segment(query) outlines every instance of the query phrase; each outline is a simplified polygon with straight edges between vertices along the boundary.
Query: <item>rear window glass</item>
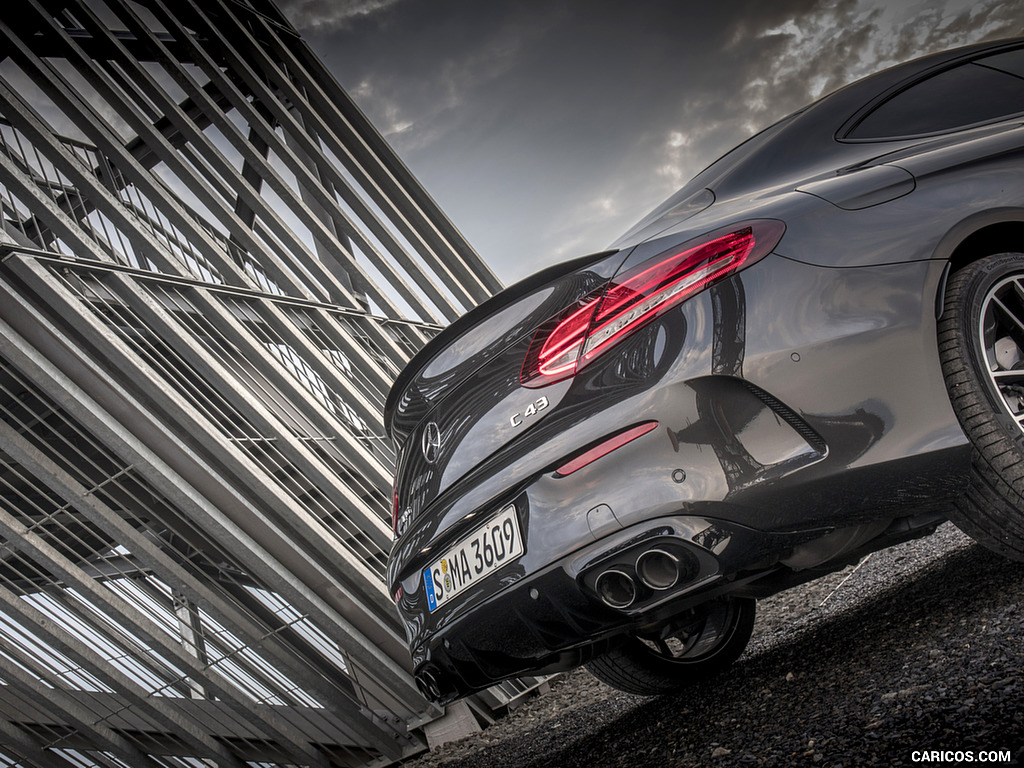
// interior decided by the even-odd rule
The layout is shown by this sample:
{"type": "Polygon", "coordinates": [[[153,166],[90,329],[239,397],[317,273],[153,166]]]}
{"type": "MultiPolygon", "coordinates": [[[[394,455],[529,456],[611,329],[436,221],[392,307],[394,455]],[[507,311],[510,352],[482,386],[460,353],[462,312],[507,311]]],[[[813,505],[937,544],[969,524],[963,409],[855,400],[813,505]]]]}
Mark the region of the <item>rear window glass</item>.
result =
{"type": "Polygon", "coordinates": [[[877,139],[938,133],[992,121],[1024,112],[1024,78],[1012,73],[1015,69],[1024,69],[1024,51],[1013,51],[959,66],[912,85],[881,104],[860,121],[846,137],[852,139],[877,139]]]}

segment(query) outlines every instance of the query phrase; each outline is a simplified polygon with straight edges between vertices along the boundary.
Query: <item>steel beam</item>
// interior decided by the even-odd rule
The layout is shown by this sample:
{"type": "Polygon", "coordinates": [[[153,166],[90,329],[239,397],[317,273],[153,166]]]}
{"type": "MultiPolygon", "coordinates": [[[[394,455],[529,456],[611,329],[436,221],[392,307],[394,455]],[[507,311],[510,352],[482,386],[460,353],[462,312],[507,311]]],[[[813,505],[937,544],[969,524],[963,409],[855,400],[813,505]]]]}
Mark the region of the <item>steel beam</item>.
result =
{"type": "Polygon", "coordinates": [[[0,41],[9,60],[0,81],[0,549],[0,750],[26,764],[67,768],[73,750],[96,750],[98,764],[158,764],[157,755],[192,756],[222,765],[288,760],[307,765],[384,763],[425,748],[420,734],[408,733],[439,714],[415,690],[399,625],[383,583],[383,562],[391,541],[388,506],[395,453],[383,438],[383,404],[393,378],[419,346],[451,320],[501,288],[496,278],[269,0],[23,0],[17,13],[0,15],[0,41]],[[62,670],[58,658],[75,667],[34,704],[29,689],[62,670]],[[17,644],[18,626],[42,649],[37,659],[17,644]],[[293,706],[253,706],[253,695],[293,706]],[[56,135],[53,126],[68,123],[75,138],[56,135]],[[90,679],[105,690],[73,690],[90,679]]]}
{"type": "Polygon", "coordinates": [[[341,608],[349,615],[365,609],[346,597],[329,574],[304,563],[300,557],[289,554],[291,543],[282,532],[261,522],[262,513],[239,497],[233,485],[161,424],[150,409],[88,358],[61,331],[34,317],[29,307],[0,280],[0,308],[11,308],[6,325],[0,325],[0,351],[41,385],[70,415],[109,445],[185,515],[229,547],[251,572],[261,575],[273,589],[322,620],[361,668],[378,678],[412,710],[426,706],[409,677],[397,663],[405,658],[404,644],[392,635],[385,637],[378,631],[365,635],[335,611],[341,608]],[[301,583],[300,576],[310,585],[322,585],[325,594],[319,596],[301,583]],[[396,649],[390,658],[381,649],[396,649]],[[276,563],[292,565],[289,573],[276,563]],[[328,608],[324,600],[339,608],[328,608]]]}

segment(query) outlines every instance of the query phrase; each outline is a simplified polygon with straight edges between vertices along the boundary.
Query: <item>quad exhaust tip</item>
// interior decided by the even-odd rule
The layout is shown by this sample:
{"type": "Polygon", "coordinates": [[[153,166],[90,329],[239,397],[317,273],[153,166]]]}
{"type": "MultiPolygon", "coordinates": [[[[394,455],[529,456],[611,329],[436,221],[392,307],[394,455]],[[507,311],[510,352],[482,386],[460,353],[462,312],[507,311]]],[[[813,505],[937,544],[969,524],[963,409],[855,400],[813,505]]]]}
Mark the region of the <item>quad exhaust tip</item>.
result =
{"type": "Polygon", "coordinates": [[[679,560],[675,555],[660,549],[653,549],[641,554],[636,561],[636,569],[638,576],[643,584],[652,590],[659,591],[670,589],[678,583],[680,576],[679,560]]]}
{"type": "Polygon", "coordinates": [[[435,674],[428,668],[416,675],[415,680],[416,685],[422,695],[430,701],[438,701],[441,697],[441,692],[439,684],[435,674]]]}
{"type": "Polygon", "coordinates": [[[618,609],[628,608],[637,598],[637,587],[633,578],[627,573],[614,567],[601,573],[597,578],[595,584],[597,592],[603,602],[610,607],[618,609]]]}
{"type": "Polygon", "coordinates": [[[664,549],[654,548],[641,553],[637,558],[632,568],[627,565],[616,565],[608,568],[599,574],[594,582],[594,586],[598,595],[604,604],[615,609],[625,609],[636,602],[644,589],[656,592],[661,592],[672,589],[679,584],[685,573],[678,555],[664,549]]]}

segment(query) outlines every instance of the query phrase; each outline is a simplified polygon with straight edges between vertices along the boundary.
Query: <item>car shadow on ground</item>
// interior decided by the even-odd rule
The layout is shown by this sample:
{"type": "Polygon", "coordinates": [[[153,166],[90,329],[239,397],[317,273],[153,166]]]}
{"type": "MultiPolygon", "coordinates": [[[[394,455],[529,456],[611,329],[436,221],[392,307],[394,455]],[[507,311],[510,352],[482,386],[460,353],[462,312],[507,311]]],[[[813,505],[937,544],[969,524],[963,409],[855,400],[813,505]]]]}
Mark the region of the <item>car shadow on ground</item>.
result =
{"type": "Polygon", "coordinates": [[[480,751],[459,765],[519,765],[540,768],[736,765],[789,766],[911,765],[914,750],[1009,750],[1016,759],[1024,746],[1024,725],[1018,702],[1024,687],[1024,616],[1018,610],[1024,584],[1024,564],[1008,562],[974,544],[948,553],[896,584],[882,582],[884,570],[860,597],[857,586],[844,587],[846,607],[833,605],[825,618],[804,620],[796,631],[777,630],[754,644],[729,672],[677,695],[646,699],[613,693],[592,704],[572,705],[539,727],[518,745],[511,740],[480,751]]]}

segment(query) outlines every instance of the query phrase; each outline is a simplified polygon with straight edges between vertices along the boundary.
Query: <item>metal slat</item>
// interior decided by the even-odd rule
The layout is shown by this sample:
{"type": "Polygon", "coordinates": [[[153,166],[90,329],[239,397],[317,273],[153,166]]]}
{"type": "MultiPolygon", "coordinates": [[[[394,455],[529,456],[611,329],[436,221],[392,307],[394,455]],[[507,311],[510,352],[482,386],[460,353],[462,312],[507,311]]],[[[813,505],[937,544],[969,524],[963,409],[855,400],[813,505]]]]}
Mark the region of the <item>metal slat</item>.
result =
{"type": "MultiPolygon", "coordinates": [[[[286,462],[296,462],[298,467],[319,472],[324,483],[337,481],[323,473],[317,461],[264,406],[257,402],[252,391],[245,389],[224,367],[184,343],[179,349],[186,364],[180,367],[173,362],[169,363],[171,370],[183,376],[192,375],[216,382],[236,409],[250,419],[260,435],[273,435],[274,444],[286,462]]],[[[7,263],[65,316],[80,317],[79,332],[91,336],[95,343],[111,353],[115,350],[124,363],[117,367],[147,371],[138,384],[152,384],[171,379],[170,373],[163,375],[133,354],[106,328],[99,326],[93,314],[65,292],[53,278],[30,262],[12,259],[7,263]]],[[[261,508],[268,510],[277,508],[277,519],[290,519],[297,533],[305,533],[309,544],[315,548],[325,543],[322,537],[310,531],[306,513],[282,495],[266,477],[249,471],[245,487],[249,489],[261,488],[259,495],[261,508]]],[[[365,565],[358,563],[341,551],[335,551],[336,556],[349,563],[355,578],[351,584],[363,597],[390,611],[390,604],[377,573],[372,579],[365,565]]],[[[181,432],[190,435],[207,435],[213,443],[221,442],[218,438],[222,433],[208,421],[188,412],[188,403],[181,403],[182,424],[190,425],[181,432]]],[[[161,314],[162,310],[146,297],[139,294],[138,299],[146,304],[145,310],[149,320],[161,314]]],[[[374,524],[384,537],[390,538],[379,518],[366,515],[365,522],[374,524]]],[[[167,334],[180,333],[173,323],[165,319],[160,330],[167,334]]],[[[221,444],[218,448],[220,460],[226,463],[233,452],[221,444]]],[[[235,465],[251,463],[235,451],[235,465]]],[[[171,393],[164,389],[163,399],[171,393]]]]}
{"type": "MultiPolygon", "coordinates": [[[[0,531],[7,539],[22,542],[31,548],[34,557],[52,573],[87,597],[90,603],[117,617],[126,625],[130,625],[150,647],[155,648],[196,679],[202,680],[219,697],[234,704],[237,715],[242,718],[254,716],[251,708],[244,708],[237,699],[237,693],[211,668],[204,668],[180,646],[176,646],[149,618],[120,597],[98,585],[74,564],[0,508],[0,531]]],[[[113,745],[115,753],[121,754],[125,742],[107,729],[88,726],[96,718],[71,697],[49,688],[49,694],[45,698],[61,713],[71,718],[76,728],[84,727],[106,749],[113,745]]],[[[327,767],[322,755],[310,749],[302,734],[271,713],[266,713],[261,726],[266,733],[295,751],[296,755],[302,755],[309,765],[327,767]]],[[[4,678],[17,687],[38,688],[38,682],[8,664],[4,670],[4,678]]],[[[33,661],[0,634],[0,649],[31,669],[33,661]]],[[[134,765],[141,755],[132,747],[126,751],[129,764],[134,765]]],[[[5,442],[11,435],[8,427],[0,423],[0,432],[5,442]]],[[[138,764],[152,764],[147,760],[138,764]]]]}
{"type": "MultiPolygon", "coordinates": [[[[101,379],[87,378],[85,369],[73,368],[76,382],[90,384],[90,397],[100,395],[106,411],[119,415],[118,422],[133,425],[134,431],[159,450],[162,458],[173,459],[186,478],[217,504],[219,519],[209,517],[214,511],[196,503],[187,505],[188,515],[202,521],[203,528],[212,530],[223,529],[224,542],[237,542],[241,554],[249,553],[242,545],[252,537],[264,544],[255,547],[250,566],[263,571],[274,559],[263,549],[276,550],[308,584],[331,585],[335,580],[310,560],[292,553],[287,531],[269,524],[261,510],[234,496],[236,487],[256,494],[264,506],[274,501],[276,492],[263,475],[241,456],[231,459],[232,481],[228,482],[219,474],[204,475],[213,469],[196,463],[197,456],[173,456],[181,448],[182,442],[173,436],[157,439],[163,431],[125,389],[104,375],[101,379]],[[239,522],[229,524],[225,516],[233,513],[239,522]]],[[[116,370],[146,372],[131,378],[146,390],[145,400],[163,403],[163,410],[177,422],[186,425],[183,434],[200,436],[215,434],[196,411],[183,407],[138,358],[126,352],[100,329],[95,329],[98,341],[107,343],[110,351],[120,353],[112,361],[116,370]]],[[[376,651],[377,646],[393,649],[393,658],[406,658],[402,642],[393,633],[394,614],[375,612],[345,596],[343,602],[349,614],[356,612],[355,620],[365,617],[359,624],[371,639],[370,648],[363,647],[349,628],[344,630],[330,611],[323,614],[341,637],[351,637],[354,647],[351,652],[371,650],[367,667],[383,674],[393,663],[386,664],[376,651]],[[386,615],[390,623],[386,630],[380,624],[386,615]]],[[[16,311],[17,296],[8,293],[6,304],[14,309],[6,320],[37,345],[46,341],[39,336],[47,329],[35,323],[27,326],[28,311],[16,311]]],[[[168,486],[159,470],[152,477],[179,507],[189,502],[180,479],[168,486]]],[[[402,700],[421,700],[410,678],[389,677],[389,688],[402,692],[402,700]]],[[[81,352],[62,344],[46,353],[67,368],[81,352]]],[[[309,599],[308,590],[296,592],[288,573],[278,572],[275,588],[309,599]]],[[[93,410],[77,408],[76,417],[86,422],[95,421],[93,410]]],[[[224,463],[233,456],[230,445],[220,445],[217,451],[224,463]]],[[[325,599],[342,598],[345,594],[335,586],[324,594],[325,599]]],[[[36,282],[36,291],[53,291],[52,285],[45,279],[36,282]]],[[[88,316],[80,314],[80,328],[88,328],[88,316]]],[[[282,499],[282,514],[290,509],[282,499]]],[[[64,313],[71,317],[75,310],[69,307],[64,313]]],[[[75,408],[74,402],[67,402],[67,408],[75,408]]],[[[29,278],[36,273],[30,270],[25,273],[29,278]]]]}
{"type": "Polygon", "coordinates": [[[59,652],[91,669],[100,681],[119,691],[126,705],[131,706],[134,711],[147,713],[150,730],[158,731],[170,724],[182,735],[185,742],[197,750],[197,754],[217,760],[227,766],[241,767],[242,763],[225,749],[222,743],[210,738],[171,706],[166,706],[166,701],[152,696],[126,676],[110,669],[102,658],[81,641],[55,625],[45,614],[27,605],[12,592],[0,585],[0,603],[12,614],[19,616],[25,625],[29,626],[59,652]]]}
{"type": "MultiPolygon", "coordinates": [[[[289,437],[286,429],[267,407],[242,386],[226,365],[232,365],[228,360],[218,360],[197,342],[194,334],[189,334],[138,284],[119,275],[111,275],[107,283],[144,323],[168,343],[204,378],[224,388],[229,398],[266,434],[274,434],[283,454],[307,472],[321,490],[332,495],[382,547],[390,546],[391,532],[380,519],[333,476],[324,473],[317,461],[298,440],[289,437]]],[[[251,365],[291,402],[301,404],[308,395],[266,350],[254,344],[250,335],[217,302],[197,301],[200,311],[196,317],[214,323],[225,332],[238,358],[251,365]]],[[[390,480],[383,467],[353,440],[348,447],[353,464],[376,480],[378,487],[390,480]]],[[[331,424],[326,415],[308,408],[305,417],[327,434],[344,434],[346,430],[339,424],[331,424]]],[[[190,299],[210,298],[190,292],[190,299]]]]}
{"type": "MultiPolygon", "coordinates": [[[[379,541],[383,544],[389,541],[390,535],[388,530],[380,526],[380,521],[373,523],[371,518],[367,517],[368,524],[367,531],[377,531],[379,541]]],[[[219,305],[211,302],[204,302],[204,314],[216,316],[220,313],[226,323],[231,321],[223,314],[219,305]]],[[[250,341],[247,356],[250,359],[266,354],[263,350],[253,346],[250,341]]],[[[68,223],[61,228],[65,236],[71,238],[75,236],[73,224],[68,223]]],[[[249,340],[245,334],[237,334],[236,341],[244,346],[249,340]]],[[[356,460],[360,457],[361,448],[358,444],[354,444],[352,450],[356,460]]],[[[323,478],[324,487],[330,487],[333,482],[333,478],[323,478]]],[[[377,481],[382,485],[386,485],[389,479],[382,476],[377,481]]],[[[374,462],[364,465],[364,472],[374,468],[374,462]]],[[[362,503],[351,499],[349,502],[357,507],[362,503]]],[[[230,383],[230,377],[221,376],[220,380],[230,383]]],[[[78,244],[83,250],[88,244],[83,241],[78,244]]],[[[23,184],[22,188],[31,192],[31,187],[23,184]]],[[[379,465],[376,465],[376,472],[380,472],[379,465]]],[[[249,402],[243,397],[241,402],[249,402]]],[[[201,292],[198,297],[204,298],[201,292]]],[[[278,379],[288,381],[279,376],[278,379]]]]}
{"type": "MultiPolygon", "coordinates": [[[[219,52],[237,64],[239,60],[230,45],[220,35],[217,24],[209,25],[210,36],[203,47],[196,45],[194,53],[206,73],[228,93],[233,105],[266,145],[273,148],[275,155],[297,179],[299,186],[298,195],[274,173],[266,158],[254,153],[249,140],[228,121],[222,128],[226,136],[254,167],[263,167],[262,178],[299,214],[318,242],[327,242],[316,236],[323,226],[341,225],[347,239],[351,239],[393,288],[427,320],[435,314],[421,302],[421,296],[426,296],[444,316],[454,320],[464,309],[452,305],[429,273],[417,273],[406,251],[385,224],[334,167],[322,161],[322,152],[303,127],[290,113],[290,107],[280,102],[261,80],[270,72],[263,66],[258,76],[250,69],[232,68],[256,96],[252,104],[236,89],[210,57],[210,41],[215,38],[224,47],[219,52]],[[326,180],[366,229],[387,250],[383,254],[349,217],[333,194],[325,188],[326,180]],[[406,278],[394,268],[392,262],[402,266],[407,275],[415,275],[415,285],[409,285],[406,278]],[[326,216],[317,218],[310,204],[315,203],[326,216]],[[275,130],[275,121],[284,127],[284,139],[275,130]],[[305,162],[297,152],[301,152],[309,159],[305,162]]],[[[361,285],[371,288],[370,295],[379,300],[375,283],[353,258],[349,249],[338,251],[348,257],[338,265],[359,279],[361,285]]],[[[321,259],[337,259],[329,250],[320,251],[321,259]]]]}
{"type": "Polygon", "coordinates": [[[0,739],[5,753],[14,753],[18,758],[17,768],[78,768],[51,750],[46,749],[45,745],[24,730],[14,725],[4,718],[0,718],[0,739]]]}
{"type": "MultiPolygon", "coordinates": [[[[68,87],[60,76],[50,68],[50,78],[44,83],[51,96],[83,121],[83,126],[119,164],[123,171],[127,169],[133,182],[161,201],[166,210],[174,214],[175,223],[200,243],[204,242],[205,233],[195,231],[188,216],[182,221],[177,206],[157,184],[155,188],[147,175],[137,171],[131,155],[122,151],[116,138],[110,136],[103,120],[93,111],[75,101],[68,87]]],[[[226,196],[211,195],[190,167],[180,162],[179,153],[167,143],[162,134],[153,130],[146,121],[134,120],[134,125],[153,153],[177,172],[182,180],[192,185],[193,192],[197,192],[206,206],[219,213],[221,218],[232,230],[232,235],[251,253],[262,253],[265,257],[270,255],[240,222],[226,204],[226,196]]],[[[322,269],[300,241],[293,239],[287,229],[278,227],[277,234],[284,237],[288,256],[295,264],[322,269]]],[[[279,263],[279,259],[284,257],[283,251],[262,264],[272,267],[275,279],[283,285],[289,285],[300,293],[310,287],[295,283],[290,272],[279,263]]],[[[18,48],[18,56],[38,71],[49,71],[31,53],[18,48]]],[[[216,249],[206,255],[216,261],[220,270],[226,274],[235,268],[235,264],[222,262],[222,254],[216,249]]],[[[102,85],[102,73],[78,55],[76,61],[86,74],[100,78],[98,85],[102,85]]],[[[115,93],[111,93],[115,105],[124,108],[126,118],[133,117],[129,106],[115,93]]],[[[387,349],[392,343],[385,334],[378,334],[375,339],[387,349]]],[[[263,204],[262,209],[270,219],[276,220],[274,212],[263,204]]],[[[320,271],[318,279],[324,283],[330,283],[331,277],[320,271]]],[[[197,96],[209,105],[211,101],[201,88],[197,96]]],[[[390,300],[381,295],[380,299],[386,306],[390,306],[390,300]]],[[[191,123],[184,119],[182,126],[189,127],[191,123]]],[[[238,189],[244,190],[247,185],[243,184],[238,189]]],[[[182,31],[184,35],[190,39],[189,33],[182,31]]],[[[58,29],[55,34],[62,34],[58,29]]]]}
{"type": "MultiPolygon", "coordinates": [[[[105,73],[77,49],[61,27],[46,14],[35,0],[26,0],[49,25],[53,34],[65,39],[69,59],[102,94],[118,113],[148,144],[164,164],[175,173],[220,221],[231,223],[234,236],[244,243],[251,238],[247,228],[238,219],[228,201],[213,193],[191,167],[182,161],[178,152],[121,95],[109,82],[105,73]]],[[[332,286],[338,295],[344,295],[344,290],[265,200],[250,189],[244,179],[227,164],[220,152],[207,153],[207,160],[213,162],[222,174],[234,179],[233,188],[245,197],[247,204],[259,210],[264,221],[293,257],[290,267],[306,271],[318,285],[332,286]]],[[[299,200],[289,209],[309,228],[328,241],[333,237],[299,200]]],[[[409,303],[430,315],[411,289],[403,288],[396,275],[391,284],[409,303]]],[[[266,180],[290,196],[290,191],[270,165],[264,162],[261,168],[266,180]]],[[[184,120],[178,127],[190,134],[193,144],[201,147],[208,144],[208,139],[184,120]]],[[[93,138],[104,151],[115,157],[126,154],[100,134],[94,133],[93,138]]],[[[55,80],[51,88],[51,96],[60,98],[64,106],[72,108],[66,88],[55,80]]],[[[257,163],[261,162],[259,154],[243,138],[235,147],[257,163]]],[[[391,307],[391,299],[377,288],[374,298],[385,306],[391,307]]],[[[19,57],[38,68],[33,56],[18,51],[19,57]]],[[[128,172],[136,183],[141,183],[134,170],[125,165],[121,169],[128,172]]],[[[287,280],[288,269],[277,269],[277,278],[287,280]]],[[[90,128],[100,125],[103,121],[94,114],[90,128]]],[[[234,126],[220,118],[219,122],[228,130],[234,132],[234,126]]],[[[108,40],[114,53],[118,44],[111,36],[108,40]]],[[[260,249],[247,243],[247,250],[257,253],[260,249]]],[[[204,94],[197,88],[192,95],[201,99],[204,94]]],[[[175,221],[176,225],[187,231],[187,224],[175,221]]],[[[301,290],[311,290],[312,286],[306,282],[301,290]]],[[[174,102],[167,102],[169,108],[178,109],[174,102]]],[[[217,75],[223,77],[218,68],[217,75]]]]}
{"type": "MultiPolygon", "coordinates": [[[[74,481],[62,475],[57,466],[34,453],[25,441],[0,421],[0,442],[17,461],[38,476],[52,478],[50,485],[99,528],[109,531],[111,541],[117,541],[142,558],[143,562],[167,584],[173,584],[196,603],[202,603],[205,610],[230,626],[241,636],[252,638],[290,675],[301,681],[307,690],[314,691],[323,702],[326,710],[334,713],[346,723],[351,730],[379,750],[386,752],[394,746],[387,734],[366,721],[362,705],[349,699],[343,690],[328,688],[326,679],[297,666],[292,654],[283,647],[275,633],[259,625],[169,558],[149,537],[125,521],[113,510],[103,504],[95,494],[75,485],[74,481]]],[[[71,646],[76,653],[83,652],[65,637],[57,636],[60,642],[71,646]]],[[[29,626],[41,624],[35,615],[29,626]]],[[[0,587],[0,596],[12,596],[0,587]]],[[[17,609],[23,612],[31,610],[25,607],[17,609]]]]}
{"type": "MultiPolygon", "coordinates": [[[[405,660],[404,643],[371,636],[370,642],[332,610],[318,605],[312,593],[297,580],[301,576],[316,584],[331,584],[331,577],[322,571],[299,568],[300,562],[290,559],[295,572],[276,571],[270,566],[278,560],[256,541],[261,540],[272,549],[288,546],[288,539],[275,529],[263,529],[260,512],[236,497],[232,486],[170,435],[123,386],[96,369],[58,332],[19,307],[20,298],[6,290],[0,280],[1,305],[15,309],[10,321],[24,320],[0,335],[0,350],[45,382],[54,382],[46,388],[75,418],[118,447],[118,452],[152,483],[154,487],[202,528],[231,546],[251,571],[262,574],[275,590],[303,609],[319,616],[362,667],[386,683],[387,688],[413,709],[425,706],[408,675],[399,671],[394,658],[405,660]],[[14,342],[21,335],[35,348],[44,351],[48,359],[60,360],[64,375],[14,342]],[[214,509],[191,493],[193,486],[218,506],[214,509]],[[226,515],[237,509],[243,529],[226,515]],[[388,659],[378,648],[395,648],[395,655],[388,659]],[[134,434],[128,434],[121,425],[132,425],[134,434]],[[114,423],[102,418],[103,413],[111,413],[114,423]],[[135,435],[145,437],[145,447],[135,435]]],[[[259,488],[258,475],[244,474],[238,478],[245,488],[259,488]]],[[[126,358],[119,370],[139,369],[138,363],[126,358]]],[[[349,612],[359,606],[346,599],[349,612]]],[[[331,601],[335,592],[329,591],[323,598],[331,601]]],[[[159,389],[152,394],[163,401],[159,389]]],[[[203,434],[198,428],[191,433],[203,434]]]]}
{"type": "MultiPolygon", "coordinates": [[[[474,303],[479,303],[501,288],[501,284],[388,145],[333,78],[329,76],[303,41],[280,26],[269,22],[265,14],[255,13],[254,23],[265,27],[267,45],[254,47],[274,52],[294,79],[301,77],[303,93],[295,108],[320,131],[324,129],[333,149],[344,159],[351,158],[345,164],[383,210],[396,210],[395,221],[403,226],[402,233],[413,242],[423,240],[428,243],[434,260],[428,261],[432,268],[449,273],[457,284],[464,284],[471,292],[474,303]]],[[[242,11],[242,6],[229,6],[235,15],[242,11]]]]}
{"type": "MultiPolygon", "coordinates": [[[[0,574],[0,667],[0,745],[27,766],[178,766],[245,761],[351,766],[388,762],[426,747],[414,729],[442,713],[422,700],[409,674],[409,657],[381,574],[391,535],[387,522],[394,454],[383,435],[382,410],[393,375],[439,327],[421,320],[456,317],[500,287],[493,275],[283,18],[264,0],[25,0],[21,12],[0,18],[7,62],[0,83],[0,421],[0,574]],[[36,710],[29,687],[48,678],[56,683],[36,710]],[[76,139],[58,136],[52,126],[70,124],[76,139]]],[[[473,703],[482,719],[533,683],[524,680],[473,703]]]]}
{"type": "Polygon", "coordinates": [[[7,684],[21,695],[41,701],[48,707],[59,712],[71,726],[88,737],[99,749],[108,750],[131,765],[141,768],[159,768],[158,764],[129,741],[101,723],[103,718],[96,719],[99,713],[57,688],[40,686],[38,677],[25,670],[33,668],[33,658],[24,653],[23,649],[0,635],[0,652],[16,660],[20,666],[6,665],[4,672],[7,684]]]}

